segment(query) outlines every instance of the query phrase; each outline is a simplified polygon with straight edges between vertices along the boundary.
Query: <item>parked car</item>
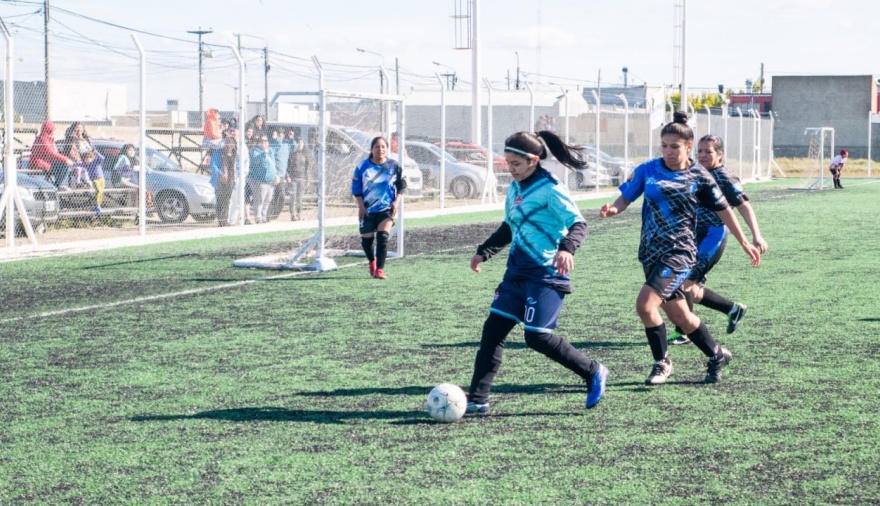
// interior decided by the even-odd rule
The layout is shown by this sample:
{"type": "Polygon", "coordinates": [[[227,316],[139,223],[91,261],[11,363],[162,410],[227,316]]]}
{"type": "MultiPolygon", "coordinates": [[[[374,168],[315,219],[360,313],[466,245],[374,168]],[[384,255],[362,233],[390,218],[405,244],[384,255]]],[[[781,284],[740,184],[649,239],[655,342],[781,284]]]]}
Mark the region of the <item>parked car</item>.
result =
{"type": "Polygon", "coordinates": [[[480,196],[486,180],[487,168],[458,161],[454,156],[435,145],[427,142],[413,141],[406,141],[406,149],[410,157],[416,161],[422,172],[425,185],[434,188],[440,188],[440,179],[441,159],[445,159],[445,182],[446,190],[456,198],[476,198],[480,196]]]}
{"type": "MultiPolygon", "coordinates": [[[[618,157],[614,157],[603,151],[599,151],[599,164],[606,169],[606,171],[611,178],[614,185],[619,186],[633,170],[634,166],[633,162],[627,162],[624,158],[618,157]]],[[[589,161],[595,163],[596,161],[596,147],[591,145],[579,145],[578,147],[583,148],[589,155],[589,161]]]]}
{"type": "MultiPolygon", "coordinates": [[[[56,222],[59,217],[59,206],[56,188],[45,180],[16,172],[16,188],[31,224],[37,230],[44,230],[46,226],[56,222]]],[[[5,172],[0,168],[0,195],[5,191],[5,172]]],[[[6,225],[6,217],[5,212],[0,222],[0,235],[5,235],[6,225]]],[[[16,230],[19,234],[24,230],[21,218],[16,216],[16,230]]]]}
{"type": "MultiPolygon", "coordinates": [[[[485,167],[488,156],[488,150],[485,148],[476,144],[457,141],[446,141],[446,151],[460,161],[485,167]]],[[[492,152],[492,159],[493,170],[500,186],[505,187],[513,180],[509,173],[506,159],[503,155],[492,152]]],[[[435,142],[435,146],[440,146],[440,142],[435,142]]]]}
{"type": "MultiPolygon", "coordinates": [[[[373,136],[358,129],[332,125],[327,128],[325,147],[326,167],[326,198],[351,202],[351,180],[355,167],[370,155],[370,143],[373,136]]],[[[403,174],[407,181],[407,188],[404,194],[410,198],[422,198],[422,175],[416,162],[405,156],[402,168],[403,174]]],[[[286,129],[294,129],[304,138],[307,149],[314,149],[317,126],[313,124],[301,123],[270,123],[269,128],[280,127],[286,129]]],[[[310,188],[306,195],[314,197],[317,193],[317,166],[314,173],[310,175],[310,188]]],[[[397,160],[399,156],[395,153],[389,153],[390,158],[397,160]]]]}
{"type": "MultiPolygon", "coordinates": [[[[164,223],[182,223],[189,215],[198,221],[212,221],[216,214],[216,202],[214,190],[210,183],[209,177],[188,172],[182,169],[178,163],[163,153],[151,147],[146,147],[147,162],[146,180],[147,189],[150,193],[156,213],[164,223]]],[[[126,143],[120,140],[104,139],[92,139],[93,146],[105,157],[104,168],[108,186],[112,187],[112,168],[126,143]]]]}
{"type": "Polygon", "coordinates": [[[599,166],[597,171],[596,163],[588,162],[584,168],[577,170],[571,169],[563,165],[551,155],[546,159],[540,161],[541,165],[555,176],[561,181],[568,180],[568,188],[574,190],[580,190],[594,188],[598,185],[601,186],[610,186],[614,185],[614,180],[608,173],[607,169],[603,166],[599,166]]]}

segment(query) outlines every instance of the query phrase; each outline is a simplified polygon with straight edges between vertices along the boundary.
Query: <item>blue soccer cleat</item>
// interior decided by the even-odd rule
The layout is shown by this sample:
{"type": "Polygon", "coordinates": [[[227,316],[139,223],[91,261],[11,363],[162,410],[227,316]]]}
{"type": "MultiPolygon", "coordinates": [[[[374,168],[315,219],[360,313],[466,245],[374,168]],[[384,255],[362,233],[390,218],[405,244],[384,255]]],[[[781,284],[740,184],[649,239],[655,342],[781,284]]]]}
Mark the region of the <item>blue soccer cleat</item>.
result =
{"type": "Polygon", "coordinates": [[[597,405],[604,395],[606,388],[607,378],[609,374],[609,370],[604,365],[600,364],[598,371],[594,374],[586,397],[585,406],[588,409],[592,408],[597,405]]]}

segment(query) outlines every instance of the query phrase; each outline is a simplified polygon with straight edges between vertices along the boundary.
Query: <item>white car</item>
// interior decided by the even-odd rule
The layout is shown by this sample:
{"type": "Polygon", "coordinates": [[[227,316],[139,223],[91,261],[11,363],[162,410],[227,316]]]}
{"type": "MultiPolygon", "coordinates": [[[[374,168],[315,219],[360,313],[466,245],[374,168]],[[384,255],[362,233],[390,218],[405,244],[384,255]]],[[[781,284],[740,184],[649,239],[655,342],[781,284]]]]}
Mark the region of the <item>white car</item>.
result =
{"type": "Polygon", "coordinates": [[[438,146],[427,142],[413,141],[407,141],[405,147],[409,156],[417,162],[422,172],[424,183],[433,188],[440,188],[440,174],[441,156],[445,161],[445,187],[455,198],[462,199],[479,197],[486,181],[487,168],[458,161],[454,156],[447,152],[442,151],[438,146]]]}

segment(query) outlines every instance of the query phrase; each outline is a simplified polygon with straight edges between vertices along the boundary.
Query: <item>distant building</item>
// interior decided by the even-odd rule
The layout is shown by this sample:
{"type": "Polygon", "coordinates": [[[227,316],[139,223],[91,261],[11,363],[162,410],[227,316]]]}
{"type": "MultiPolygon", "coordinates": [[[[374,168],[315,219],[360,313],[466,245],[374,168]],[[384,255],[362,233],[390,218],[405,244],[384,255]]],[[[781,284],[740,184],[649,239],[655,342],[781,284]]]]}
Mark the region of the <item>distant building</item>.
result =
{"type": "Polygon", "coordinates": [[[740,110],[743,116],[751,116],[751,111],[755,111],[762,116],[768,116],[772,109],[773,95],[769,93],[734,93],[729,96],[729,110],[731,115],[738,115],[740,110]]]}
{"type": "Polygon", "coordinates": [[[848,149],[852,158],[866,158],[868,154],[869,133],[874,146],[880,145],[880,128],[871,129],[869,115],[878,111],[878,90],[876,77],[872,75],[850,76],[773,76],[772,81],[772,109],[774,117],[774,139],[775,155],[782,157],[807,157],[810,139],[804,133],[807,128],[830,127],[835,129],[835,147],[848,149]]]}

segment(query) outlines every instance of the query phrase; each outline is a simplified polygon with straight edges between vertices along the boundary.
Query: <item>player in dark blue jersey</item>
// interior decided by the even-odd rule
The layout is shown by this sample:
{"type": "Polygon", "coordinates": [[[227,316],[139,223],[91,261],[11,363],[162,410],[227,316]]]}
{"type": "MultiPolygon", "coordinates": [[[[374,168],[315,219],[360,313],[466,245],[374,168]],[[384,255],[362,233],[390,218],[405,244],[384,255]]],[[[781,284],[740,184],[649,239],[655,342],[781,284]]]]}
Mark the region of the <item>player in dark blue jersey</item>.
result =
{"type": "Polygon", "coordinates": [[[368,257],[370,275],[379,279],[386,279],[384,268],[387,255],[388,238],[393,225],[399,199],[407,185],[397,161],[388,158],[388,144],[385,138],[380,136],[373,139],[371,143],[371,155],[355,168],[352,182],[351,191],[357,202],[358,207],[359,229],[363,249],[368,257]]]}
{"type": "Polygon", "coordinates": [[[550,131],[536,133],[520,132],[506,138],[504,152],[513,181],[507,189],[504,222],[477,250],[469,263],[473,271],[480,273],[480,265],[510,244],[506,272],[495,292],[489,315],[483,326],[481,341],[468,394],[468,413],[485,413],[489,411],[489,391],[500,367],[506,338],[515,325],[522,324],[527,345],[577,374],[588,386],[585,408],[593,408],[604,395],[608,369],[577,350],[566,340],[554,334],[564,297],[571,292],[569,273],[574,265],[574,254],[587,235],[586,222],[562,183],[540,165],[540,160],[547,158],[547,149],[565,166],[581,169],[585,163],[582,158],[575,158],[575,150],[550,131]]]}
{"type": "Polygon", "coordinates": [[[643,324],[654,360],[652,370],[645,382],[649,385],[663,384],[674,370],[668,355],[665,323],[658,309],[663,309],[670,320],[684,330],[699,349],[709,358],[705,383],[719,382],[722,370],[732,359],[731,353],[717,343],[705,325],[691,310],[686,302],[683,285],[697,262],[695,231],[697,209],[701,206],[714,210],[732,232],[755,266],[760,263],[760,252],[746,240],[743,232],[714,180],[703,168],[694,166],[688,155],[693,147],[694,135],[687,123],[687,112],[675,112],[674,120],[661,129],[662,158],[648,161],[636,168],[631,179],[620,186],[621,196],[612,204],[604,204],[600,212],[601,217],[613,216],[623,211],[640,196],[644,195],[639,259],[647,279],[636,300],[636,310],[643,324]]]}
{"type": "MultiPolygon", "coordinates": [[[[698,211],[696,236],[697,244],[697,263],[685,284],[686,295],[690,308],[696,303],[728,315],[727,333],[732,333],[739,325],[747,310],[747,306],[730,300],[704,286],[708,273],[721,258],[727,243],[728,230],[715,212],[701,207],[698,211]]],[[[723,166],[724,144],[722,139],[715,135],[709,134],[700,139],[697,150],[697,160],[701,166],[708,170],[718,185],[728,204],[740,213],[752,233],[752,243],[763,255],[767,250],[768,246],[759,229],[757,219],[739,179],[723,166]]],[[[691,340],[677,327],[674,333],[669,336],[669,344],[687,344],[691,340]]]]}

